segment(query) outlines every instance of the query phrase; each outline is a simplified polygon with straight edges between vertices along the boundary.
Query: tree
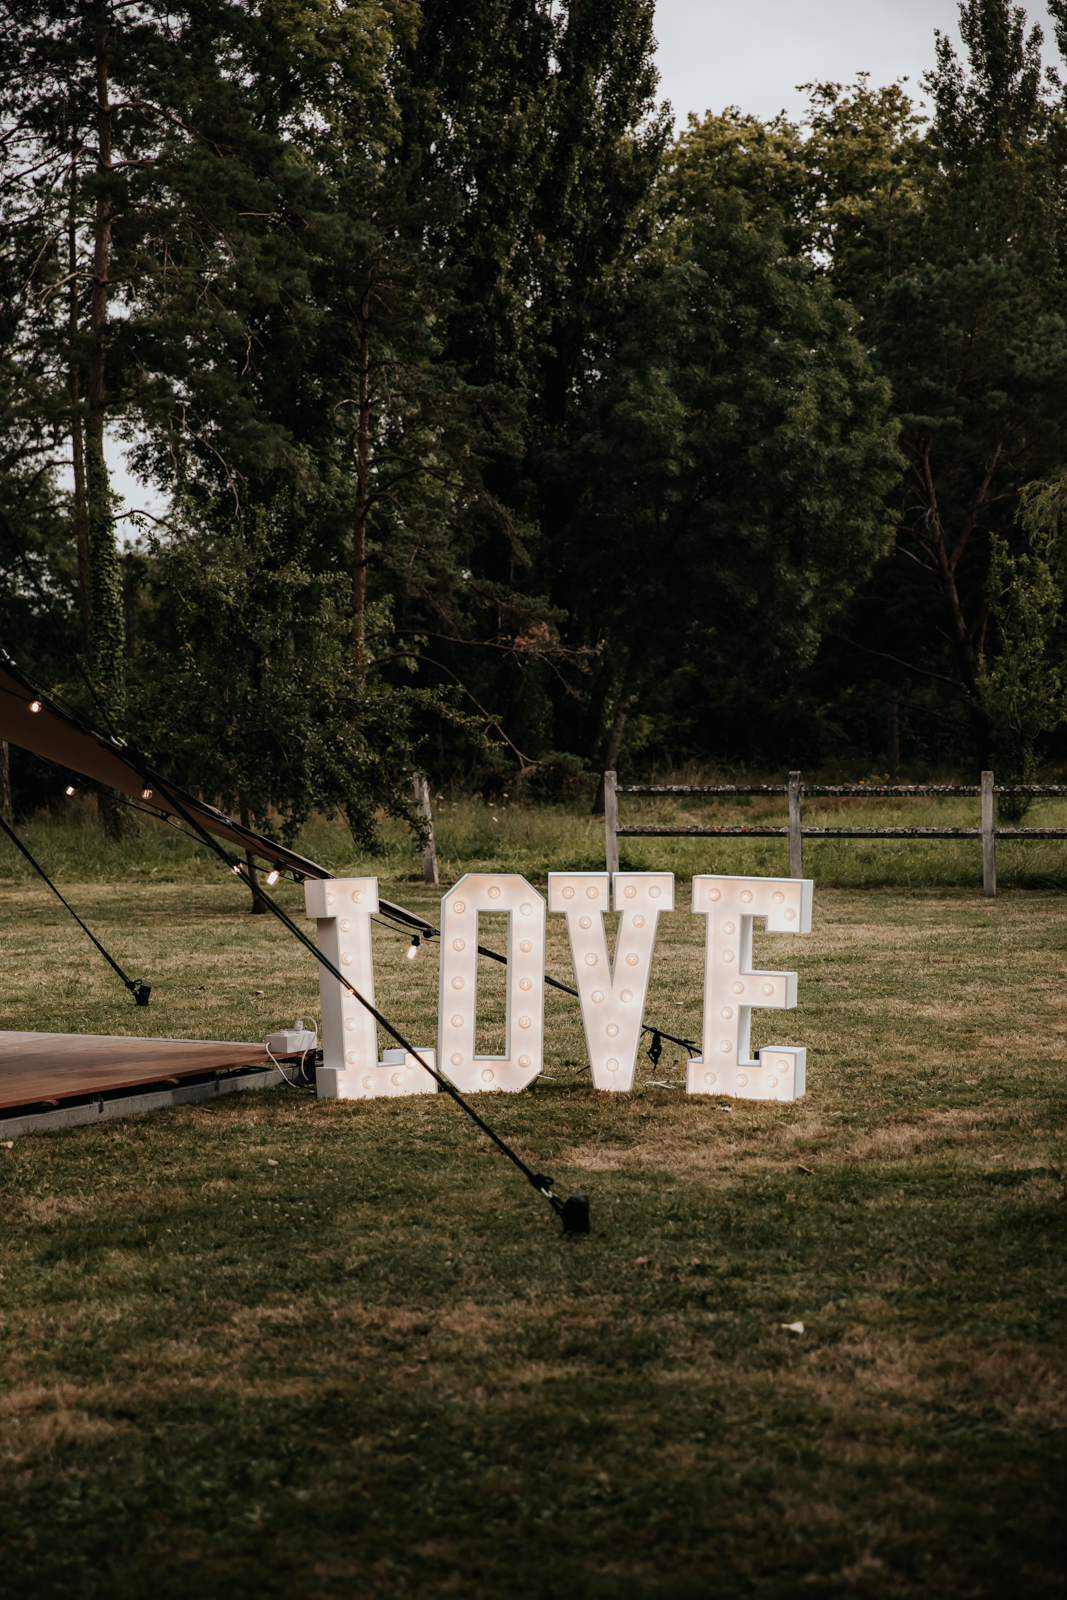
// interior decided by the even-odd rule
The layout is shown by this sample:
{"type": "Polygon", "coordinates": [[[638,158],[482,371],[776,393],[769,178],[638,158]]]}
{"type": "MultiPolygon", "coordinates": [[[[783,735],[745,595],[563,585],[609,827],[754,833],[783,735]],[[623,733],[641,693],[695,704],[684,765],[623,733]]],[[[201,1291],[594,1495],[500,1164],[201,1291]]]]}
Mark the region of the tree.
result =
{"type": "MultiPolygon", "coordinates": [[[[676,206],[692,207],[694,184],[741,196],[753,224],[766,217],[860,315],[858,331],[876,370],[890,382],[905,468],[889,501],[896,530],[892,548],[834,621],[806,680],[814,748],[819,746],[818,724],[829,716],[841,741],[878,742],[876,705],[903,706],[925,723],[927,752],[987,757],[991,734],[982,679],[1006,638],[987,648],[995,539],[1021,553],[1016,514],[1025,482],[1055,472],[1063,458],[1067,368],[1062,269],[1064,112],[1054,81],[1041,78],[1039,29],[1025,33],[1025,16],[1002,0],[969,0],[959,8],[966,60],[958,60],[947,38],[935,38],[936,65],[926,79],[935,115],[924,133],[903,87],[814,85],[807,125],[766,124],[733,111],[690,127],[668,185],[676,206]]],[[[912,753],[925,746],[913,724],[912,753]]]]}
{"type": "MultiPolygon", "coordinates": [[[[379,847],[378,808],[409,823],[419,837],[420,825],[410,798],[417,744],[429,718],[442,717],[470,729],[445,692],[392,683],[383,678],[375,656],[390,654],[391,619],[384,601],[369,608],[363,660],[356,667],[351,659],[348,585],[344,574],[316,575],[290,509],[282,502],[269,509],[255,509],[237,524],[220,508],[189,523],[166,541],[152,540],[150,570],[157,601],[153,634],[137,667],[140,736],[159,768],[238,814],[243,824],[290,844],[313,811],[342,814],[358,844],[373,853],[379,847]]],[[[253,895],[253,910],[265,909],[253,895]]]]}
{"type": "MultiPolygon", "coordinates": [[[[992,595],[1002,589],[1008,550],[1018,550],[1016,517],[1024,484],[1055,469],[1064,457],[1067,392],[1067,333],[1063,317],[1063,111],[1042,84],[1039,29],[1025,34],[1025,14],[1000,0],[969,0],[959,8],[967,63],[960,62],[946,37],[936,37],[937,64],[926,80],[934,105],[933,123],[922,142],[899,137],[895,161],[902,200],[893,229],[881,228],[884,250],[857,241],[829,267],[832,278],[860,309],[876,366],[890,379],[907,467],[895,500],[896,546],[841,630],[881,673],[899,681],[902,676],[938,692],[929,714],[955,718],[964,742],[985,759],[997,734],[989,720],[992,700],[982,681],[995,654],[986,645],[992,595]]],[[[823,121],[832,129],[838,108],[826,100],[823,121]]]]}
{"type": "MultiPolygon", "coordinates": [[[[1063,594],[1048,563],[1034,552],[1011,555],[1007,541],[993,534],[988,588],[992,629],[999,649],[983,662],[977,689],[989,730],[989,755],[1002,783],[1032,784],[1036,779],[1038,739],[1058,728],[1067,712],[1060,651],[1055,650],[1056,634],[1063,634],[1063,594]]],[[[1020,820],[1027,806],[1008,802],[1008,811],[1014,821],[1020,820]]]]}
{"type": "Polygon", "coordinates": [[[828,620],[881,553],[889,535],[882,499],[898,467],[886,383],[875,376],[852,330],[853,315],[801,260],[787,256],[780,234],[748,226],[743,205],[728,197],[699,208],[675,229],[631,297],[618,348],[588,404],[584,434],[574,447],[569,467],[583,487],[580,509],[568,531],[570,589],[583,595],[581,625],[607,639],[602,670],[611,680],[614,717],[639,695],[677,726],[679,694],[706,741],[733,737],[728,700],[748,717],[754,690],[774,692],[812,658],[828,620]]]}
{"type": "Polygon", "coordinates": [[[122,721],[123,659],[121,583],[103,441],[107,425],[149,435],[141,461],[164,458],[169,478],[192,459],[236,480],[251,460],[285,459],[287,434],[259,403],[256,368],[271,317],[300,332],[311,251],[321,246],[326,194],[297,133],[335,114],[338,100],[359,95],[365,110],[364,139],[371,147],[391,112],[382,72],[393,39],[391,13],[371,0],[357,4],[251,8],[240,0],[189,0],[178,7],[155,0],[131,8],[114,0],[21,0],[0,43],[3,131],[2,195],[25,260],[34,246],[24,308],[24,344],[52,356],[50,414],[65,424],[74,476],[74,514],[94,676],[113,718],[122,721]]]}
{"type": "Polygon", "coordinates": [[[467,499],[462,509],[459,602],[447,626],[434,621],[436,673],[459,675],[481,703],[502,706],[514,741],[546,764],[558,756],[553,698],[570,702],[583,644],[566,623],[574,597],[560,585],[564,534],[576,487],[561,467],[561,454],[580,423],[581,406],[620,310],[624,282],[654,225],[650,200],[669,129],[668,108],[656,109],[651,0],[592,0],[550,7],[537,0],[464,0],[460,6],[426,3],[416,44],[405,54],[397,84],[410,196],[435,197],[428,247],[451,275],[452,291],[441,330],[441,361],[475,389],[508,400],[509,433],[496,450],[483,452],[483,495],[467,499]]]}

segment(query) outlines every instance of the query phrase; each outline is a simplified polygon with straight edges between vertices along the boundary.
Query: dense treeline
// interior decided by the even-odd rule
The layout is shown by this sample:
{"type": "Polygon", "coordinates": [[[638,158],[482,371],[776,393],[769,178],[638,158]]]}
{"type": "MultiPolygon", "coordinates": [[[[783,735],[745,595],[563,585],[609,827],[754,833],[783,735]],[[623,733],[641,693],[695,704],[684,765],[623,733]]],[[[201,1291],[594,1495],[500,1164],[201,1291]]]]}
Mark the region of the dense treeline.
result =
{"type": "MultiPolygon", "coordinates": [[[[966,60],[932,37],[925,121],[902,85],[813,85],[806,122],[709,113],[676,138],[656,92],[652,0],[167,0],[5,0],[0,38],[0,572],[4,644],[36,676],[253,821],[295,830],[311,808],[337,809],[371,843],[377,806],[407,815],[411,769],[548,791],[583,772],[694,760],[766,764],[994,762],[1018,778],[1058,748],[1065,638],[1060,475],[1067,461],[1067,295],[1065,289],[1067,98],[1021,13],[999,0],[960,5],[966,60]],[[118,519],[104,439],[122,440],[173,509],[153,526],[118,519]],[[89,705],[79,657],[100,697],[89,705]]],[[[1049,0],[1060,54],[1067,54],[1067,0],[1049,0]]]]}

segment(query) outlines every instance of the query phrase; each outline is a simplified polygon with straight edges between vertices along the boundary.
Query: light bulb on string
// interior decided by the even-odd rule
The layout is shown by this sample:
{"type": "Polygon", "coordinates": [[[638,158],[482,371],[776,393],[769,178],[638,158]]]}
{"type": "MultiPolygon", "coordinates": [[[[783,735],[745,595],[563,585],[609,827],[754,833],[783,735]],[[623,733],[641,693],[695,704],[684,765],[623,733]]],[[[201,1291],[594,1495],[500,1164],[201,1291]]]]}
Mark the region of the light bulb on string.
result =
{"type": "Polygon", "coordinates": [[[419,936],[416,935],[412,937],[411,944],[405,953],[408,960],[414,960],[417,955],[421,941],[419,936]]]}
{"type": "Polygon", "coordinates": [[[273,886],[279,881],[281,874],[279,869],[275,866],[266,876],[266,882],[269,886],[273,886]]]}
{"type": "Polygon", "coordinates": [[[153,797],[153,790],[150,788],[144,788],[142,791],[142,798],[147,801],[153,797]]]}
{"type": "Polygon", "coordinates": [[[76,791],[74,786],[68,785],[65,790],[65,794],[69,797],[74,795],[76,791]]]}
{"type": "Polygon", "coordinates": [[[42,709],[42,703],[38,700],[34,700],[29,703],[29,710],[33,713],[39,713],[42,709]]]}

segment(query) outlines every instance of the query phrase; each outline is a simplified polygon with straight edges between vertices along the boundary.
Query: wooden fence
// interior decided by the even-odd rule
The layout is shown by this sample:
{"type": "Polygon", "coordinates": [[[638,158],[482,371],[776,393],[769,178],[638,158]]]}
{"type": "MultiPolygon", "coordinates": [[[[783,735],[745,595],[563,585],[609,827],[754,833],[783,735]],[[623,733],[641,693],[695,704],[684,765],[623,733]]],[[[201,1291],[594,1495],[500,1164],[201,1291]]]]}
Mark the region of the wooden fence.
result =
{"type": "Polygon", "coordinates": [[[607,865],[609,872],[618,871],[618,839],[622,837],[789,837],[790,876],[803,877],[803,838],[981,838],[984,894],[991,898],[996,896],[996,839],[1067,838],[1067,828],[996,827],[994,801],[997,796],[1067,798],[1067,787],[1047,785],[995,785],[993,771],[982,772],[980,785],[804,785],[800,771],[791,772],[787,785],[617,785],[615,772],[605,772],[605,820],[607,865]],[[980,801],[980,827],[805,827],[801,821],[804,797],[854,799],[979,797],[980,801]],[[784,796],[788,798],[788,826],[619,826],[617,797],[626,795],[665,796],[784,796]]]}

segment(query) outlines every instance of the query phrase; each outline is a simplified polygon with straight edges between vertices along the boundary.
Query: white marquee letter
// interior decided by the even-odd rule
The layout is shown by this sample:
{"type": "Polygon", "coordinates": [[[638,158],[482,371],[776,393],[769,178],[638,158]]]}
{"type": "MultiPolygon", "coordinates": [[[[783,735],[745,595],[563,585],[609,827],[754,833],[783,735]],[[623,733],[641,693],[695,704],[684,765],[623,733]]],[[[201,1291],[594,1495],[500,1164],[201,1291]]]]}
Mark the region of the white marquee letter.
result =
{"type": "Polygon", "coordinates": [[[445,895],[442,904],[439,1014],[439,1045],[441,1069],[461,1092],[524,1089],[543,1067],[544,989],[546,915],[544,899],[520,876],[513,874],[468,874],[445,895]],[[478,912],[506,912],[508,916],[505,1056],[479,1056],[475,1054],[478,958],[478,912]]]}
{"type": "MultiPolygon", "coordinates": [[[[374,977],[370,917],[379,910],[377,877],[305,881],[306,916],[316,919],[318,948],[370,1003],[374,1005],[374,977]]],[[[375,1019],[323,966],[319,968],[323,1065],[318,1074],[318,1094],[322,1097],[351,1097],[357,1074],[377,1067],[377,1040],[375,1019]]]]}
{"type": "Polygon", "coordinates": [[[609,908],[609,875],[605,873],[549,873],[549,910],[565,913],[594,1087],[604,1090],[629,1091],[633,1085],[659,912],[674,910],[674,874],[625,872],[614,874],[614,908],[622,913],[616,940],[614,963],[608,953],[604,915],[609,908]]]}
{"type": "MultiPolygon", "coordinates": [[[[317,1072],[317,1095],[328,1098],[365,1098],[436,1092],[436,1081],[402,1050],[386,1050],[382,1064],[378,1063],[376,1022],[371,1015],[333,975],[320,965],[323,1065],[317,1072]]],[[[317,921],[317,947],[371,1004],[375,1004],[371,916],[379,910],[377,877],[305,881],[306,914],[317,921]]],[[[422,1052],[431,1066],[435,1065],[434,1052],[422,1052]]]]}
{"type": "Polygon", "coordinates": [[[751,970],[753,917],[765,917],[767,932],[799,933],[810,932],[813,880],[755,878],[728,876],[695,876],[692,881],[692,911],[707,918],[702,1055],[688,1062],[687,1092],[763,1100],[795,1100],[805,1092],[806,1050],[793,1046],[764,1046],[757,1061],[749,1059],[751,1009],[755,1008],[790,1008],[796,1005],[797,975],[792,972],[759,972],[751,970]]]}

